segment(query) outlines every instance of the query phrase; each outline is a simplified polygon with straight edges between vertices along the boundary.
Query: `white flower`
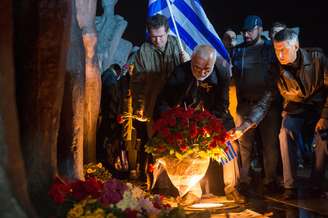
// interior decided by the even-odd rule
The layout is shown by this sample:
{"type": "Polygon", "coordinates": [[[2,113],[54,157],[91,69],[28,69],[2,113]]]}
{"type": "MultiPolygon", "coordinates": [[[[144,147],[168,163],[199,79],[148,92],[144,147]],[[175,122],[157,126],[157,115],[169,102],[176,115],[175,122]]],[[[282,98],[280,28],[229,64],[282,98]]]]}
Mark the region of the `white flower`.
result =
{"type": "Polygon", "coordinates": [[[133,197],[137,199],[144,198],[146,194],[142,189],[136,186],[131,189],[131,190],[133,197]]]}
{"type": "Polygon", "coordinates": [[[147,214],[152,215],[156,215],[160,213],[161,211],[159,209],[155,208],[152,202],[148,199],[143,198],[139,200],[139,207],[147,211],[147,214]]]}
{"type": "Polygon", "coordinates": [[[138,205],[137,199],[133,197],[132,193],[129,191],[125,191],[123,195],[123,199],[116,204],[117,207],[124,211],[125,209],[129,208],[133,210],[137,209],[138,205]]]}

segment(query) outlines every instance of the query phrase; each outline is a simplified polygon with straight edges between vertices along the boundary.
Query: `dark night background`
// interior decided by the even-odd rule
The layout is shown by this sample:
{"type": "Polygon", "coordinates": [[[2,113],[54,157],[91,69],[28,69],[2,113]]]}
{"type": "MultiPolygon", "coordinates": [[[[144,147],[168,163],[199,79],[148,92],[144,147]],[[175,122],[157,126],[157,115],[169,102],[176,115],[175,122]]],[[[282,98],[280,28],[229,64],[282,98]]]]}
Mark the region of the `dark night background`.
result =
{"type": "MultiPolygon", "coordinates": [[[[281,0],[262,1],[258,0],[201,0],[205,12],[218,33],[221,36],[226,29],[230,27],[239,32],[241,26],[244,18],[248,15],[253,14],[260,16],[263,20],[264,30],[268,30],[273,22],[278,21],[284,22],[291,27],[300,26],[300,39],[301,47],[321,47],[327,55],[328,51],[328,44],[326,32],[327,24],[327,17],[328,11],[326,6],[324,6],[323,1],[313,0],[309,1],[281,0]]],[[[136,45],[140,45],[144,40],[145,23],[147,6],[148,0],[119,0],[116,6],[115,13],[124,17],[128,22],[128,26],[123,37],[136,45]]]]}

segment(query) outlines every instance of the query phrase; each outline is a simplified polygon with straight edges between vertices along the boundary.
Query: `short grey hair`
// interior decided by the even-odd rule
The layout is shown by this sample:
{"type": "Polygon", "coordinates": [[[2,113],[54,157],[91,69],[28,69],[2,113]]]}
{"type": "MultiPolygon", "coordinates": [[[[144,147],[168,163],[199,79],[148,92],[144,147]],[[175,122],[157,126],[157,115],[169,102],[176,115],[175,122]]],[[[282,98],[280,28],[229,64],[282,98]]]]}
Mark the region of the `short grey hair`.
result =
{"type": "Polygon", "coordinates": [[[201,45],[197,45],[194,49],[192,55],[192,57],[197,56],[201,57],[205,59],[212,59],[210,60],[215,61],[216,59],[216,51],[212,46],[203,44],[201,45]]]}
{"type": "Polygon", "coordinates": [[[275,34],[274,39],[275,42],[279,42],[286,41],[291,45],[294,44],[298,44],[299,42],[298,38],[298,34],[293,30],[289,28],[286,28],[282,30],[275,34]]]}

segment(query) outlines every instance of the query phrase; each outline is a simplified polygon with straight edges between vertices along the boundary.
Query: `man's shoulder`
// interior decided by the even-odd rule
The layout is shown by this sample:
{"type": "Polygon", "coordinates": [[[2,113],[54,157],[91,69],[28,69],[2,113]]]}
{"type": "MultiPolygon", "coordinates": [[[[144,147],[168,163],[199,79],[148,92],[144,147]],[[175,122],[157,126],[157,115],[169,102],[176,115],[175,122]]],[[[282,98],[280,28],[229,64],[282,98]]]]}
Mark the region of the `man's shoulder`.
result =
{"type": "Polygon", "coordinates": [[[178,84],[185,83],[189,80],[187,79],[192,76],[191,68],[191,64],[189,60],[188,62],[183,63],[176,66],[168,81],[168,83],[172,85],[173,84],[178,84]]]}
{"type": "Polygon", "coordinates": [[[304,51],[310,54],[310,56],[314,59],[316,59],[321,58],[325,56],[323,49],[322,49],[318,47],[306,47],[308,48],[303,48],[303,52],[304,51]]]}
{"type": "Polygon", "coordinates": [[[179,41],[178,43],[178,38],[172,35],[168,35],[168,42],[174,44],[178,45],[179,41]]]}
{"type": "Polygon", "coordinates": [[[150,50],[153,50],[153,46],[150,42],[146,41],[142,43],[139,50],[137,51],[140,53],[150,50]]]}
{"type": "Polygon", "coordinates": [[[187,62],[182,63],[176,66],[174,72],[176,73],[183,72],[187,72],[191,71],[191,61],[187,61],[187,62]]]}

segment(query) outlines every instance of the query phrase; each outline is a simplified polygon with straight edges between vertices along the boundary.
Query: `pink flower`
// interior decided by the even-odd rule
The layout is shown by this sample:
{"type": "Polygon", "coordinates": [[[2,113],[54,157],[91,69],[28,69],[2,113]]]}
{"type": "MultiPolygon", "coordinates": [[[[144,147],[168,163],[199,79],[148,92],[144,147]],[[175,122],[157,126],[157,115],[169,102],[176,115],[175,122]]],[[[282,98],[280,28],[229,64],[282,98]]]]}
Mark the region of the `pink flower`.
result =
{"type": "Polygon", "coordinates": [[[128,188],[126,185],[119,180],[115,179],[111,179],[104,183],[102,195],[100,197],[100,202],[105,205],[111,204],[115,204],[119,202],[119,201],[123,199],[123,195],[124,193],[128,188]]]}

